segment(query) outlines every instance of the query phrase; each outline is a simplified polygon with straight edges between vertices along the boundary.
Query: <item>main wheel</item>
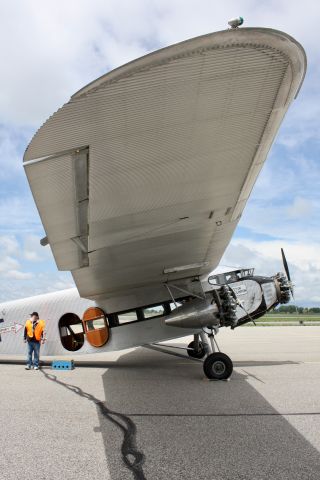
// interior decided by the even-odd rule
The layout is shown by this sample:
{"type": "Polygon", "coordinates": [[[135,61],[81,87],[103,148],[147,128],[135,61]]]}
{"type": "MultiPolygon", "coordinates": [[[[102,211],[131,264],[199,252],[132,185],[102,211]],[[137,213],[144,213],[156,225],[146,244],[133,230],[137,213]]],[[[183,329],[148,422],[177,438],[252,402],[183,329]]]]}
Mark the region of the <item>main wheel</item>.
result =
{"type": "Polygon", "coordinates": [[[202,342],[199,342],[199,349],[197,350],[195,350],[195,342],[193,341],[188,345],[188,349],[187,352],[190,357],[200,359],[204,357],[206,352],[205,351],[204,346],[202,342]],[[188,350],[191,349],[193,350],[188,350]]]}
{"type": "Polygon", "coordinates": [[[203,364],[203,369],[206,376],[210,379],[223,380],[228,378],[231,376],[233,369],[233,364],[230,358],[225,354],[220,352],[216,352],[207,356],[203,364]]]}

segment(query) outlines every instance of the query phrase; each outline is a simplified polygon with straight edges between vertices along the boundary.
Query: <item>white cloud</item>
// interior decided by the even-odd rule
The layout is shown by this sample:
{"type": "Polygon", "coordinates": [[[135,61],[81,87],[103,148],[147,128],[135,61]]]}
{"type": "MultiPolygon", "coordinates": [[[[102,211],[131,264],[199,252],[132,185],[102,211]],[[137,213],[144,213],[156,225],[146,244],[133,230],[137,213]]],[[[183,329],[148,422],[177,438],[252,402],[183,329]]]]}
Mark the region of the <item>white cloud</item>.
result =
{"type": "Polygon", "coordinates": [[[11,278],[19,280],[31,279],[34,275],[30,272],[24,272],[17,270],[10,270],[5,273],[5,277],[11,278]]]}
{"type": "Polygon", "coordinates": [[[44,247],[40,245],[40,237],[30,234],[29,234],[24,237],[24,242],[22,254],[23,258],[31,262],[39,262],[47,260],[52,259],[52,255],[51,251],[49,247],[44,247]]]}
{"type": "Polygon", "coordinates": [[[112,68],[154,49],[198,35],[227,28],[228,19],[240,13],[245,16],[245,26],[259,26],[283,29],[301,41],[311,53],[316,51],[319,37],[318,20],[318,1],[306,0],[304,4],[304,21],[301,21],[300,9],[302,4],[296,0],[289,2],[285,0],[261,2],[250,0],[234,0],[224,3],[202,0],[200,5],[197,0],[136,0],[132,1],[100,0],[69,0],[65,2],[29,0],[18,2],[2,2],[1,9],[0,50],[6,68],[1,77],[0,111],[4,119],[13,123],[38,126],[42,121],[68,99],[70,95],[90,81],[112,68]]]}
{"type": "Polygon", "coordinates": [[[37,295],[75,287],[70,272],[56,272],[41,273],[25,272],[12,270],[7,272],[7,275],[3,275],[0,271],[0,302],[4,302],[16,299],[31,297],[37,295]]]}
{"type": "Polygon", "coordinates": [[[319,248],[317,243],[294,243],[275,241],[270,241],[256,242],[252,240],[241,239],[232,241],[226,251],[224,256],[221,261],[221,265],[229,265],[235,267],[254,267],[256,275],[262,275],[271,276],[280,271],[284,272],[280,250],[282,246],[285,252],[294,286],[295,302],[303,306],[319,302],[320,282],[320,257],[318,252],[319,248]]]}
{"type": "Polygon", "coordinates": [[[0,249],[3,253],[8,254],[12,254],[12,253],[16,254],[19,249],[19,245],[17,240],[15,236],[11,235],[7,235],[5,236],[0,236],[0,249]]]}
{"type": "Polygon", "coordinates": [[[304,198],[298,197],[296,197],[290,207],[288,207],[287,212],[289,216],[289,217],[298,219],[299,218],[308,216],[312,213],[313,209],[313,205],[312,202],[304,198]]]}
{"type": "Polygon", "coordinates": [[[37,253],[33,251],[28,251],[27,249],[24,253],[24,258],[29,261],[41,261],[41,257],[39,257],[37,253]]]}
{"type": "MultiPolygon", "coordinates": [[[[130,5],[121,9],[118,3],[95,0],[91,1],[76,1],[60,2],[31,0],[27,2],[19,2],[19,9],[16,3],[8,2],[2,4],[2,16],[0,35],[0,47],[3,59],[7,66],[5,73],[1,78],[0,112],[4,118],[11,123],[38,126],[76,91],[87,83],[119,63],[125,62],[144,53],[146,49],[140,46],[138,39],[134,39],[133,25],[137,24],[144,27],[140,33],[142,39],[147,24],[142,12],[132,21],[135,9],[131,9],[133,15],[129,17],[130,5]],[[116,29],[119,15],[127,19],[127,36],[116,29]],[[12,31],[15,32],[14,41],[7,42],[7,38],[12,38],[12,31]]],[[[141,3],[145,8],[146,2],[141,3]]]]}
{"type": "Polygon", "coordinates": [[[18,129],[12,128],[8,128],[0,124],[0,143],[1,147],[0,160],[0,181],[2,182],[15,175],[22,174],[21,164],[22,160],[20,150],[20,139],[21,135],[18,129]]]}
{"type": "MultiPolygon", "coordinates": [[[[0,247],[0,277],[3,279],[11,278],[19,280],[24,279],[29,279],[33,277],[33,275],[31,272],[27,272],[21,271],[21,265],[17,258],[15,258],[6,254],[6,247],[8,250],[8,243],[2,251],[0,247]]],[[[13,245],[9,245],[9,250],[11,251],[13,245]]]]}
{"type": "Polygon", "coordinates": [[[0,199],[0,233],[5,235],[32,234],[39,232],[39,237],[43,230],[40,223],[37,211],[32,199],[31,194],[26,197],[24,195],[18,196],[18,194],[12,195],[11,196],[9,191],[6,196],[0,199]]]}
{"type": "MultiPolygon", "coordinates": [[[[13,285],[12,283],[8,283],[8,280],[15,283],[15,289],[20,292],[19,297],[24,296],[21,282],[32,279],[34,276],[34,272],[26,271],[22,264],[23,256],[21,247],[17,239],[14,235],[2,235],[0,238],[0,292],[0,298],[6,299],[6,291],[9,285],[13,285]]],[[[34,240],[32,236],[30,240],[34,240]]]]}
{"type": "Polygon", "coordinates": [[[319,237],[320,229],[320,198],[318,185],[320,184],[320,170],[317,159],[300,154],[293,154],[279,162],[280,153],[275,149],[266,164],[255,186],[251,197],[244,211],[239,227],[245,227],[252,234],[260,234],[283,239],[291,242],[296,241],[303,244],[319,237]]]}
{"type": "Polygon", "coordinates": [[[14,269],[19,268],[20,265],[17,259],[14,258],[5,254],[5,252],[2,256],[0,252],[0,273],[6,275],[6,273],[10,270],[14,269]]]}
{"type": "Polygon", "coordinates": [[[39,242],[39,237],[31,234],[23,234],[21,242],[14,234],[0,235],[0,301],[6,301],[18,298],[23,298],[40,294],[74,287],[74,282],[69,272],[58,272],[53,266],[54,262],[50,248],[41,246],[39,242]]]}
{"type": "Polygon", "coordinates": [[[241,224],[254,234],[269,234],[285,240],[278,242],[238,241],[231,244],[224,258],[223,263],[254,266],[262,273],[272,274],[281,268],[279,246],[285,246],[297,282],[297,295],[302,299],[317,299],[319,295],[319,257],[315,241],[319,236],[319,197],[317,190],[320,183],[320,173],[317,158],[312,159],[298,153],[301,146],[320,139],[320,104],[318,82],[320,71],[318,56],[320,33],[318,26],[319,4],[317,0],[305,0],[302,12],[299,0],[272,0],[261,2],[250,0],[230,0],[226,2],[207,0],[104,0],[69,0],[65,2],[34,0],[21,0],[17,2],[2,1],[1,6],[0,51],[5,67],[0,78],[0,120],[5,126],[0,129],[0,177],[7,192],[0,199],[0,272],[10,272],[11,278],[0,275],[2,299],[16,298],[73,286],[70,274],[57,272],[45,274],[25,272],[24,262],[32,263],[38,268],[52,257],[49,249],[40,247],[38,242],[42,234],[39,218],[30,195],[11,189],[7,182],[11,177],[23,175],[21,154],[27,137],[31,136],[31,129],[37,128],[78,89],[111,69],[152,50],[195,36],[227,28],[228,19],[237,15],[245,16],[245,26],[270,27],[288,32],[304,45],[308,55],[309,69],[306,80],[298,99],[290,109],[276,142],[290,153],[290,163],[278,161],[279,153],[274,150],[255,187],[253,199],[246,208],[241,224]],[[24,241],[18,244],[16,235],[24,235],[24,241]]]}

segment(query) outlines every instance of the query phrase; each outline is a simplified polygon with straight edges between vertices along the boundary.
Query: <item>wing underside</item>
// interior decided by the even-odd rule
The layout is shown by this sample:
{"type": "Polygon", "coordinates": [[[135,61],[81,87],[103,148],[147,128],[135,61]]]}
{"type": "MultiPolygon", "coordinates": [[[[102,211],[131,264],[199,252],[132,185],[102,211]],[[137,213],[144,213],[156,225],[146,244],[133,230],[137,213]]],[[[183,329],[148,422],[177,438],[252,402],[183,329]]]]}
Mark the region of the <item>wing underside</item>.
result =
{"type": "Polygon", "coordinates": [[[303,50],[293,39],[280,32],[264,29],[243,29],[235,31],[225,31],[196,38],[153,53],[109,73],[78,92],[39,129],[26,151],[24,163],[29,182],[58,268],[62,270],[71,270],[81,296],[92,297],[165,281],[168,277],[167,270],[179,268],[169,278],[177,278],[208,273],[217,265],[230,239],[285,113],[299,88],[305,72],[305,58],[303,50]]]}

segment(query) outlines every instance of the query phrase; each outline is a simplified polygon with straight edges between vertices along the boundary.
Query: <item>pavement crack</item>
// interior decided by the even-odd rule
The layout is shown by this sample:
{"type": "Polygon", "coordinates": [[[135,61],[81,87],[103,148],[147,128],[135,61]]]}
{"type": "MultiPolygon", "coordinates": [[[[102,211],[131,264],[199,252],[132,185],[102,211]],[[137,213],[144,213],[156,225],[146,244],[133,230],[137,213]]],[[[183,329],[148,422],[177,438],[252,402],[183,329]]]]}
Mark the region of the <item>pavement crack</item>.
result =
{"type": "Polygon", "coordinates": [[[118,427],[123,432],[123,440],[121,448],[122,459],[125,465],[131,472],[135,480],[147,480],[143,471],[143,465],[145,461],[145,457],[143,453],[139,451],[136,445],[136,437],[137,429],[135,424],[129,416],[108,409],[104,403],[91,394],[83,391],[80,387],[70,384],[58,380],[55,375],[46,373],[44,370],[40,369],[41,373],[48,379],[60,385],[78,395],[94,403],[99,409],[102,416],[118,427]]]}

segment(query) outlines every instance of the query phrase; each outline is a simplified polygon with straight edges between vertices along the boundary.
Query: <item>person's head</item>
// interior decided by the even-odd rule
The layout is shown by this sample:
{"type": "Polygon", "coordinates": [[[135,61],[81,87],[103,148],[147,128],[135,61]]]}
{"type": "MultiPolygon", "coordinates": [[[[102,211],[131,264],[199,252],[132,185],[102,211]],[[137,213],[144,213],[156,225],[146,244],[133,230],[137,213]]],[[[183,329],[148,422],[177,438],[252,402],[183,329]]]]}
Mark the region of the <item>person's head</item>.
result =
{"type": "Polygon", "coordinates": [[[34,311],[31,315],[31,320],[34,321],[38,320],[39,318],[38,312],[36,312],[34,311]]]}

